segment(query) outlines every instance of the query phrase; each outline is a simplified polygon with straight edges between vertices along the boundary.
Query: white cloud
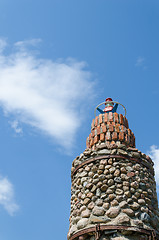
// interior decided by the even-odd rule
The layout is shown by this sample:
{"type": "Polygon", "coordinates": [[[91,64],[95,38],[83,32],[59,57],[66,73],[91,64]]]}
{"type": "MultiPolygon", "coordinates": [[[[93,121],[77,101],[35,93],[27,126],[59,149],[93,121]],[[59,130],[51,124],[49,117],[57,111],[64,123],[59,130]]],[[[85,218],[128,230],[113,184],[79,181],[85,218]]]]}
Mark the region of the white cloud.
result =
{"type": "Polygon", "coordinates": [[[138,57],[136,61],[136,62],[135,66],[140,67],[138,66],[143,66],[144,62],[145,62],[145,58],[142,57],[138,57]]]}
{"type": "Polygon", "coordinates": [[[6,178],[2,178],[0,175],[0,203],[11,216],[15,214],[14,213],[19,209],[19,206],[15,203],[14,196],[14,190],[13,186],[10,181],[6,178]]]}
{"type": "MultiPolygon", "coordinates": [[[[0,53],[0,105],[3,109],[5,113],[14,115],[17,121],[28,124],[44,133],[52,138],[61,145],[68,148],[72,146],[77,129],[80,125],[83,117],[81,113],[84,109],[89,100],[93,95],[94,84],[91,80],[91,73],[85,70],[86,63],[77,61],[73,59],[61,60],[54,61],[47,59],[41,59],[33,52],[30,51],[25,47],[29,44],[34,45],[41,40],[33,40],[17,42],[13,45],[16,46],[10,54],[6,55],[4,52],[0,53]]],[[[5,44],[2,44],[4,49],[5,44]]]]}
{"type": "Polygon", "coordinates": [[[152,159],[154,163],[155,172],[155,176],[157,184],[159,185],[159,148],[157,146],[153,145],[150,147],[149,153],[148,151],[148,154],[152,159]]]}
{"type": "Polygon", "coordinates": [[[11,126],[17,134],[22,134],[23,132],[22,128],[19,126],[19,122],[17,120],[13,120],[15,121],[9,122],[11,126]]]}
{"type": "Polygon", "coordinates": [[[4,50],[7,45],[7,43],[5,39],[1,38],[0,41],[0,53],[4,50]]]}

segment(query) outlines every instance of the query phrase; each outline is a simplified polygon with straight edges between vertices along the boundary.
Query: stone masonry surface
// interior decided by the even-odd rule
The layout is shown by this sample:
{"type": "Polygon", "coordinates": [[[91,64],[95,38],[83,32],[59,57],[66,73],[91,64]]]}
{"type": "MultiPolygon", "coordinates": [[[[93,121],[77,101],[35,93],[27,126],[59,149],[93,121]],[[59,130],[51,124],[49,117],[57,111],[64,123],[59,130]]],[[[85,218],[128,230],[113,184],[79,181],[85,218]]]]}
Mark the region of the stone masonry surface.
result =
{"type": "Polygon", "coordinates": [[[150,157],[135,148],[135,138],[132,132],[128,127],[127,119],[120,114],[115,113],[113,114],[102,114],[93,121],[92,125],[91,134],[87,140],[87,149],[73,161],[71,172],[72,183],[71,190],[71,201],[70,224],[68,235],[68,240],[93,240],[97,239],[104,240],[110,239],[114,240],[139,239],[158,239],[157,237],[143,233],[138,233],[136,229],[142,229],[147,230],[151,233],[158,234],[159,226],[159,216],[158,205],[154,175],[153,163],[150,157]],[[92,232],[88,231],[99,224],[109,229],[101,231],[98,237],[92,232]],[[108,131],[110,134],[110,140],[106,139],[108,131]],[[82,230],[88,230],[86,234],[82,234],[82,230]],[[125,134],[120,138],[120,133],[125,134]],[[97,135],[98,141],[94,141],[97,135]],[[111,231],[109,226],[114,227],[111,231]],[[109,120],[106,123],[105,117],[109,120]],[[101,134],[105,134],[102,139],[101,134]],[[124,228],[129,226],[129,230],[124,228]],[[111,121],[111,128],[110,125],[110,119],[111,121]],[[81,237],[75,237],[79,235],[81,237]]]}

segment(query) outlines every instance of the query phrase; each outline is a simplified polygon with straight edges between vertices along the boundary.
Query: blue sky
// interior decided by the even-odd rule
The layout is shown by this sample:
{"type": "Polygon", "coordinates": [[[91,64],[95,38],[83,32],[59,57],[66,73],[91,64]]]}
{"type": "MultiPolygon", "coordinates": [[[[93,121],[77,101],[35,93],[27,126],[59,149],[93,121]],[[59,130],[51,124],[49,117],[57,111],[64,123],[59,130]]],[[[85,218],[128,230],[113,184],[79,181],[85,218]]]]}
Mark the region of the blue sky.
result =
{"type": "MultiPolygon", "coordinates": [[[[70,174],[71,164],[74,158],[84,151],[86,138],[89,134],[91,122],[94,117],[94,108],[107,97],[111,97],[126,107],[129,124],[136,137],[137,148],[143,152],[149,153],[156,163],[156,178],[159,182],[159,167],[157,163],[159,161],[158,122],[159,114],[157,110],[159,93],[159,4],[158,0],[100,0],[66,0],[33,0],[0,0],[0,143],[1,147],[0,156],[0,240],[14,240],[57,239],[61,240],[66,239],[69,226],[70,196],[70,174]]],[[[122,109],[118,109],[121,114],[122,109]]]]}

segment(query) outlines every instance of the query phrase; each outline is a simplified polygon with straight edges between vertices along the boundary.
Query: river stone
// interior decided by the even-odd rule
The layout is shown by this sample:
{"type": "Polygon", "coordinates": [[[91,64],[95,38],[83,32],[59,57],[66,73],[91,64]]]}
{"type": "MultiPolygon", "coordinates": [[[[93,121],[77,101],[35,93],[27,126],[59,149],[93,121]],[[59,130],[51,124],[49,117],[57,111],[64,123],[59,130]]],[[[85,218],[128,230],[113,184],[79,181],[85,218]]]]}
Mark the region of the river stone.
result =
{"type": "Polygon", "coordinates": [[[92,212],[95,216],[100,216],[104,215],[105,211],[103,207],[101,207],[95,206],[92,212]]]}
{"type": "Polygon", "coordinates": [[[88,219],[86,218],[82,218],[84,219],[79,220],[77,224],[77,228],[80,229],[84,228],[87,224],[88,223],[88,219]]]}
{"type": "Polygon", "coordinates": [[[121,149],[118,149],[118,154],[127,155],[129,154],[125,151],[121,149]]]}
{"type": "Polygon", "coordinates": [[[129,225],[130,223],[130,218],[125,214],[120,214],[117,219],[117,224],[122,225],[122,224],[125,225],[129,225]]]}
{"type": "Polygon", "coordinates": [[[91,169],[87,166],[86,165],[85,170],[89,172],[90,170],[91,169]]]}
{"type": "Polygon", "coordinates": [[[106,169],[105,168],[105,167],[102,163],[100,166],[99,164],[99,169],[102,170],[106,169]]]}
{"type": "Polygon", "coordinates": [[[95,179],[98,178],[98,174],[96,174],[92,177],[95,179]]]}
{"type": "Polygon", "coordinates": [[[138,152],[131,152],[132,156],[133,157],[140,158],[140,153],[138,152]]]}
{"type": "Polygon", "coordinates": [[[121,173],[127,173],[127,172],[125,167],[121,167],[120,171],[121,169],[121,173]]]}
{"type": "Polygon", "coordinates": [[[81,219],[78,215],[77,217],[72,217],[72,223],[75,224],[81,219]]]}
{"type": "Polygon", "coordinates": [[[116,185],[116,189],[117,188],[121,189],[123,186],[121,183],[117,183],[116,185]]]}
{"type": "Polygon", "coordinates": [[[118,195],[122,195],[123,194],[123,190],[121,189],[116,189],[115,193],[118,195]]]}
{"type": "Polygon", "coordinates": [[[116,154],[117,150],[118,149],[114,149],[112,150],[111,151],[112,156],[113,155],[116,154]]]}
{"type": "Polygon", "coordinates": [[[82,184],[87,181],[87,177],[82,177],[81,180],[81,184],[82,184]]]}
{"type": "Polygon", "coordinates": [[[104,179],[105,181],[106,176],[103,174],[99,176],[99,180],[103,181],[104,179]]]}
{"type": "Polygon", "coordinates": [[[126,170],[129,172],[132,172],[133,170],[134,169],[130,166],[126,166],[126,170]]]}
{"type": "Polygon", "coordinates": [[[121,183],[122,181],[120,177],[115,177],[114,180],[116,183],[121,183]]]}
{"type": "Polygon", "coordinates": [[[98,155],[110,154],[111,151],[107,149],[103,149],[98,151],[98,155]]]}
{"type": "Polygon", "coordinates": [[[105,184],[101,186],[101,189],[103,192],[107,190],[108,186],[105,184]]]}
{"type": "Polygon", "coordinates": [[[101,193],[101,192],[99,188],[97,188],[96,192],[96,196],[99,197],[100,197],[101,193]]]}
{"type": "Polygon", "coordinates": [[[125,192],[129,190],[129,187],[127,186],[123,186],[124,193],[125,192]]]}
{"type": "Polygon", "coordinates": [[[130,205],[130,208],[134,210],[136,210],[141,206],[136,202],[134,202],[134,203],[130,205]]]}
{"type": "Polygon", "coordinates": [[[96,190],[96,186],[94,184],[91,190],[92,193],[93,191],[93,194],[96,190]]]}
{"type": "Polygon", "coordinates": [[[93,203],[94,202],[97,200],[97,196],[93,196],[92,199],[93,203]]]}
{"type": "Polygon", "coordinates": [[[111,165],[106,165],[105,168],[106,169],[108,170],[109,169],[113,166],[111,165]]]}
{"type": "Polygon", "coordinates": [[[135,181],[131,183],[131,187],[135,189],[137,189],[139,187],[139,183],[136,181],[135,181]]]}
{"type": "Polygon", "coordinates": [[[79,175],[79,177],[83,178],[81,177],[85,177],[89,174],[85,171],[82,171],[79,175]]]}
{"type": "Polygon", "coordinates": [[[90,217],[90,222],[93,223],[106,223],[110,221],[110,220],[111,219],[106,216],[101,216],[99,217],[93,216],[90,217]]]}
{"type": "Polygon", "coordinates": [[[115,172],[116,168],[115,167],[111,167],[109,170],[111,174],[115,172]]]}
{"type": "Polygon", "coordinates": [[[84,205],[87,205],[91,200],[89,198],[85,198],[83,202],[84,205]]]}
{"type": "Polygon", "coordinates": [[[94,202],[90,202],[88,205],[88,209],[91,210],[93,209],[95,205],[94,202]]]}
{"type": "Polygon", "coordinates": [[[123,208],[122,212],[127,214],[128,216],[133,217],[134,215],[134,211],[132,209],[128,208],[124,209],[123,208]]]}
{"type": "Polygon", "coordinates": [[[126,201],[123,201],[119,203],[120,208],[126,208],[128,205],[126,201]]]}
{"type": "Polygon", "coordinates": [[[108,161],[108,163],[112,165],[113,163],[113,161],[111,157],[108,161]]]}
{"type": "Polygon", "coordinates": [[[147,223],[148,222],[150,221],[150,217],[149,214],[148,214],[145,212],[141,214],[141,219],[142,221],[147,223]]]}
{"type": "Polygon", "coordinates": [[[107,160],[105,159],[106,160],[102,160],[101,159],[100,164],[102,164],[106,165],[107,164],[107,160]]]}
{"type": "Polygon", "coordinates": [[[93,179],[92,183],[95,184],[97,184],[99,181],[99,179],[93,179]]]}
{"type": "Polygon", "coordinates": [[[98,206],[102,206],[103,204],[103,200],[99,199],[96,199],[98,200],[94,203],[98,206]]]}
{"type": "Polygon", "coordinates": [[[73,225],[70,229],[69,231],[69,235],[72,235],[76,230],[77,232],[77,228],[76,225],[73,225]]]}
{"type": "Polygon", "coordinates": [[[102,186],[102,182],[98,182],[96,186],[99,188],[102,186]]]}
{"type": "Polygon", "coordinates": [[[86,210],[86,206],[82,206],[80,209],[80,213],[81,212],[85,210],[86,210]]]}
{"type": "Polygon", "coordinates": [[[93,193],[89,192],[88,191],[87,196],[88,198],[92,198],[93,197],[93,193]]]}
{"type": "Polygon", "coordinates": [[[108,217],[113,218],[114,218],[119,214],[120,208],[118,207],[111,207],[106,213],[108,217]]]}
{"type": "Polygon", "coordinates": [[[112,186],[114,184],[114,180],[113,179],[109,179],[108,182],[108,186],[112,186]]]}
{"type": "Polygon", "coordinates": [[[83,183],[83,187],[87,187],[85,186],[89,183],[85,182],[83,183]]]}
{"type": "Polygon", "coordinates": [[[132,198],[128,198],[127,201],[128,204],[133,204],[133,199],[132,198]]]}
{"type": "Polygon", "coordinates": [[[141,207],[141,212],[144,212],[148,213],[149,211],[150,210],[146,207],[145,206],[141,207]]]}
{"type": "Polygon", "coordinates": [[[124,181],[123,182],[123,186],[125,186],[129,187],[130,184],[128,183],[130,182],[124,181]]]}
{"type": "Polygon", "coordinates": [[[144,205],[145,204],[145,200],[143,199],[138,199],[138,203],[141,205],[144,205]]]}
{"type": "Polygon", "coordinates": [[[104,194],[102,193],[100,198],[103,199],[107,198],[106,197],[106,194],[104,194]]]}
{"type": "Polygon", "coordinates": [[[126,191],[125,194],[127,197],[131,197],[131,195],[130,191],[126,191]]]}
{"type": "Polygon", "coordinates": [[[119,203],[120,202],[124,200],[124,197],[120,195],[118,195],[117,197],[116,195],[116,199],[119,203]]]}
{"type": "Polygon", "coordinates": [[[127,178],[126,174],[122,173],[120,176],[122,180],[126,180],[127,178]]]}
{"type": "Polygon", "coordinates": [[[131,193],[135,193],[135,189],[134,188],[130,188],[130,191],[131,193]]]}
{"type": "Polygon", "coordinates": [[[146,184],[141,182],[139,185],[142,190],[146,190],[146,184]]]}
{"type": "Polygon", "coordinates": [[[93,185],[91,184],[93,183],[87,183],[86,186],[87,189],[91,189],[93,185]]]}
{"type": "Polygon", "coordinates": [[[96,172],[97,171],[97,167],[95,166],[93,166],[91,170],[93,171],[91,172],[96,172]]]}
{"type": "Polygon", "coordinates": [[[89,177],[93,177],[94,175],[94,173],[93,172],[89,172],[88,175],[89,177]]]}
{"type": "Polygon", "coordinates": [[[119,177],[120,175],[120,170],[118,169],[116,169],[114,173],[115,178],[116,177],[119,177]]]}
{"type": "Polygon", "coordinates": [[[117,206],[118,205],[118,201],[115,199],[111,202],[111,206],[117,206]]]}
{"type": "Polygon", "coordinates": [[[109,207],[109,203],[104,203],[103,206],[104,209],[108,209],[109,207]]]}
{"type": "Polygon", "coordinates": [[[87,208],[85,211],[82,211],[81,216],[84,218],[88,218],[90,216],[90,212],[87,208]]]}
{"type": "Polygon", "coordinates": [[[103,173],[103,170],[97,170],[97,172],[99,175],[103,173]]]}
{"type": "Polygon", "coordinates": [[[109,194],[108,198],[111,200],[112,200],[117,196],[114,194],[109,194]]]}

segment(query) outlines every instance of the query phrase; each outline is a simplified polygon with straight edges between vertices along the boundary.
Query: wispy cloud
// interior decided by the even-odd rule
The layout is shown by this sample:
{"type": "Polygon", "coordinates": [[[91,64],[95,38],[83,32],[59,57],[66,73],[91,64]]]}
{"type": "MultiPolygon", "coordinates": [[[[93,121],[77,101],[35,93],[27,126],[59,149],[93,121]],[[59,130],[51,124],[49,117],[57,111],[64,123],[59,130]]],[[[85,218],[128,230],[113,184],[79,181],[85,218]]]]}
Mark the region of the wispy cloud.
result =
{"type": "Polygon", "coordinates": [[[155,146],[157,145],[153,145],[150,147],[150,151],[149,149],[148,154],[152,159],[154,163],[155,172],[155,176],[157,184],[159,185],[159,147],[155,146]]]}
{"type": "Polygon", "coordinates": [[[17,134],[22,134],[23,132],[22,128],[19,126],[19,122],[17,120],[13,120],[15,121],[9,122],[11,126],[17,134]]]}
{"type": "Polygon", "coordinates": [[[1,38],[0,39],[0,53],[5,49],[7,45],[7,41],[5,39],[1,38]]]}
{"type": "Polygon", "coordinates": [[[4,179],[1,175],[0,177],[0,205],[2,205],[5,209],[11,216],[15,214],[14,213],[19,209],[19,206],[15,203],[14,194],[14,188],[12,184],[6,177],[4,179]]]}
{"type": "Polygon", "coordinates": [[[29,51],[27,47],[30,43],[33,46],[40,42],[40,40],[33,39],[28,41],[21,41],[14,44],[13,51],[9,54],[5,54],[3,50],[6,48],[6,44],[4,40],[2,40],[0,56],[0,105],[3,109],[5,113],[14,115],[16,120],[12,126],[17,131],[17,122],[28,124],[33,127],[34,127],[52,138],[61,145],[67,148],[72,146],[77,129],[80,125],[83,117],[80,112],[84,111],[85,106],[93,95],[94,82],[90,81],[92,77],[90,72],[86,70],[87,64],[84,62],[80,62],[74,59],[70,59],[53,61],[49,59],[43,59],[36,55],[35,51],[29,51]]]}
{"type": "Polygon", "coordinates": [[[143,57],[139,56],[136,61],[135,66],[138,67],[143,67],[141,68],[146,69],[147,67],[146,68],[145,63],[146,59],[143,57]]]}

